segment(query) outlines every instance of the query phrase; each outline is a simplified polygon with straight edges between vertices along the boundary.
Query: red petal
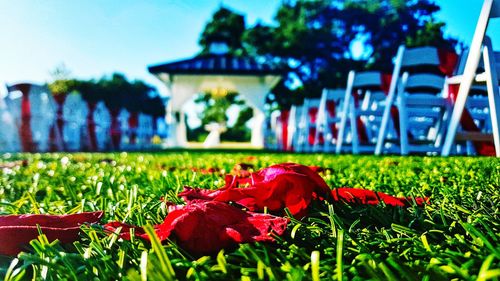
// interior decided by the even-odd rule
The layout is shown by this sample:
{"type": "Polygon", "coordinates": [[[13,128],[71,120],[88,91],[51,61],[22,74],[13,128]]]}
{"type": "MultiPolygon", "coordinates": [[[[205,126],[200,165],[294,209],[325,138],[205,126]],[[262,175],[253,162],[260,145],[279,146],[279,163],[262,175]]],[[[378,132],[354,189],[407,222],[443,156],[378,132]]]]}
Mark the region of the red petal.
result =
{"type": "MultiPolygon", "coordinates": [[[[378,205],[382,200],[386,205],[393,206],[398,206],[402,207],[411,205],[412,199],[403,197],[396,197],[389,195],[385,193],[362,189],[354,188],[339,188],[332,190],[332,195],[333,201],[343,201],[349,203],[359,204],[364,205],[378,205]]],[[[415,200],[418,206],[422,205],[426,202],[428,202],[428,198],[420,198],[416,197],[415,200]]]]}
{"type": "Polygon", "coordinates": [[[47,237],[49,241],[58,240],[64,243],[70,243],[78,239],[78,234],[80,230],[80,225],[87,223],[95,223],[99,222],[103,215],[102,211],[91,212],[67,215],[12,215],[0,216],[0,254],[14,256],[25,249],[30,241],[38,237],[38,232],[37,225],[39,225],[42,231],[47,237]]]}
{"type": "MultiPolygon", "coordinates": [[[[286,229],[288,221],[287,219],[265,214],[259,214],[246,212],[222,202],[210,201],[199,201],[188,204],[184,208],[169,213],[162,224],[155,226],[155,231],[162,242],[172,235],[180,246],[191,253],[198,255],[215,253],[224,248],[233,247],[240,243],[275,241],[269,234],[272,232],[278,235],[282,235],[286,229]]],[[[120,237],[126,239],[130,239],[130,229],[132,226],[116,222],[106,224],[105,229],[112,231],[121,226],[122,230],[120,237]]],[[[149,240],[140,227],[135,227],[136,236],[149,240]]]]}
{"type": "Polygon", "coordinates": [[[330,190],[324,180],[315,172],[307,166],[291,163],[285,163],[272,166],[261,170],[256,173],[252,173],[249,179],[244,180],[252,186],[245,188],[238,188],[241,183],[241,179],[236,177],[226,177],[226,188],[214,197],[214,193],[210,196],[213,200],[225,202],[233,201],[248,208],[250,211],[261,211],[267,208],[272,211],[277,211],[281,212],[286,206],[293,215],[304,214],[312,199],[318,196],[325,198],[329,196],[330,190]]]}
{"type": "Polygon", "coordinates": [[[195,254],[208,254],[217,252],[221,249],[235,246],[238,243],[245,243],[259,241],[273,241],[273,237],[269,236],[270,231],[280,235],[285,231],[287,223],[287,219],[265,214],[257,214],[246,212],[222,202],[208,201],[189,204],[184,210],[180,210],[170,213],[162,224],[158,228],[159,236],[164,236],[171,233],[175,236],[179,245],[188,251],[195,254]]]}

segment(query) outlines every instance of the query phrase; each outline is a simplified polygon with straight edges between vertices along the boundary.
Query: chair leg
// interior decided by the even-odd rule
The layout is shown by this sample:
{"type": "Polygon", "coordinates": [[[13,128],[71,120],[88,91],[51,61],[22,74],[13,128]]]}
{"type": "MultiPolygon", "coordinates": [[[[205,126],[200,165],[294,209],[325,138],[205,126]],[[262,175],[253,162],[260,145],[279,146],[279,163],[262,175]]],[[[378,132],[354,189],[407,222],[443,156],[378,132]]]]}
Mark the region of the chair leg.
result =
{"type": "Polygon", "coordinates": [[[355,109],[354,104],[355,103],[351,100],[349,104],[349,111],[352,113],[348,116],[350,117],[350,122],[352,138],[352,153],[355,154],[359,154],[359,134],[356,120],[358,116],[358,114],[355,109]]]}
{"type": "Polygon", "coordinates": [[[351,99],[352,87],[354,80],[355,73],[354,71],[350,71],[348,75],[347,87],[346,88],[346,93],[344,97],[343,108],[343,116],[341,116],[340,124],[339,129],[337,135],[337,139],[336,148],[335,150],[336,154],[340,154],[342,150],[343,140],[344,142],[345,129],[347,124],[347,120],[350,115],[354,113],[355,112],[352,112],[350,107],[351,99]]]}
{"type": "Polygon", "coordinates": [[[491,124],[492,128],[494,143],[496,156],[500,158],[500,129],[499,131],[500,118],[499,114],[500,108],[500,96],[498,80],[498,74],[496,73],[496,69],[491,69],[497,66],[496,64],[490,40],[487,37],[485,40],[485,45],[483,51],[483,58],[485,66],[485,73],[487,78],[486,82],[487,86],[491,120],[491,124]]]}
{"type": "Polygon", "coordinates": [[[399,111],[400,127],[400,149],[401,155],[408,155],[409,153],[408,131],[407,128],[408,120],[408,116],[406,112],[406,104],[404,94],[403,92],[402,94],[398,96],[398,107],[399,111]]]}

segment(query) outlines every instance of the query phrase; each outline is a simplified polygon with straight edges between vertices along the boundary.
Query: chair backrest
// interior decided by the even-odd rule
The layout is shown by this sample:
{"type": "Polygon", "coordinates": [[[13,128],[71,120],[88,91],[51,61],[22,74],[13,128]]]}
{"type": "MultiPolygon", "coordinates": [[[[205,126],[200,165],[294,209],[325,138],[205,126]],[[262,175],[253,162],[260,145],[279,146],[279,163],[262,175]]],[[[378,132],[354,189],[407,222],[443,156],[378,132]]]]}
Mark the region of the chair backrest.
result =
{"type": "Polygon", "coordinates": [[[324,89],[320,101],[318,115],[317,117],[318,121],[328,120],[330,118],[334,118],[338,115],[342,108],[342,106],[345,96],[345,89],[324,89]]]}
{"type": "Polygon", "coordinates": [[[120,123],[120,126],[122,130],[127,130],[129,127],[128,120],[130,116],[130,115],[129,111],[125,108],[122,108],[119,113],[118,115],[118,119],[120,123]]]}
{"type": "MultiPolygon", "coordinates": [[[[401,56],[400,68],[401,66],[400,76],[394,76],[397,80],[398,84],[403,82],[402,76],[407,76],[404,87],[404,92],[408,94],[436,94],[441,93],[444,83],[444,77],[445,75],[440,68],[440,62],[438,49],[434,47],[403,48],[403,55],[401,56]]],[[[397,68],[398,63],[396,63],[397,68]]]]}
{"type": "Polygon", "coordinates": [[[101,102],[98,102],[94,111],[93,114],[94,121],[97,127],[102,127],[100,128],[106,129],[110,127],[111,123],[111,115],[109,111],[104,102],[100,101],[101,102]]]}
{"type": "Polygon", "coordinates": [[[320,99],[318,98],[306,98],[304,101],[303,109],[301,117],[303,121],[305,121],[306,126],[311,126],[316,123],[318,115],[320,103],[320,99]]]}
{"type": "Polygon", "coordinates": [[[440,62],[437,49],[438,48],[432,47],[425,46],[427,47],[405,48],[404,55],[403,53],[402,61],[401,65],[402,69],[409,69],[417,67],[428,66],[432,67],[433,66],[438,67],[440,62]]]}
{"type": "Polygon", "coordinates": [[[13,117],[8,109],[4,99],[0,97],[0,124],[2,124],[2,128],[0,131],[0,152],[16,152],[20,150],[20,145],[19,132],[16,126],[15,121],[13,117]]]}
{"type": "Polygon", "coordinates": [[[70,122],[75,123],[79,126],[85,124],[88,112],[88,107],[84,100],[82,99],[80,94],[74,93],[70,93],[67,97],[63,106],[63,117],[66,122],[70,122]]]}
{"type": "Polygon", "coordinates": [[[496,18],[500,17],[500,1],[496,0],[493,0],[492,2],[492,6],[490,14],[490,18],[496,18]]]}
{"type": "Polygon", "coordinates": [[[301,122],[301,118],[303,109],[303,106],[296,105],[292,105],[290,109],[288,121],[287,128],[288,133],[286,141],[287,143],[287,148],[293,149],[296,150],[299,146],[300,148],[299,141],[299,134],[302,129],[303,125],[301,122]]]}

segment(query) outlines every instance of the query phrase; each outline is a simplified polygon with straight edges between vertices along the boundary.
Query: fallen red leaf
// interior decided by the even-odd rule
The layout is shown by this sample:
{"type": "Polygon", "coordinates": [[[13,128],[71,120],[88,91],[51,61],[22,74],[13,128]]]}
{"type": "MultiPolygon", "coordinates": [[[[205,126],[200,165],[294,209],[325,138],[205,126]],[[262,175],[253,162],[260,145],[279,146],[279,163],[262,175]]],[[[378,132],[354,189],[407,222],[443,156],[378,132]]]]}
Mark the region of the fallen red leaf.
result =
{"type": "MultiPolygon", "coordinates": [[[[244,211],[223,202],[211,201],[197,201],[189,204],[168,214],[163,223],[155,226],[155,231],[161,241],[174,237],[177,242],[181,247],[189,252],[198,255],[217,253],[221,249],[234,247],[239,243],[262,242],[270,242],[275,240],[270,234],[282,235],[286,229],[288,221],[287,219],[266,214],[261,214],[244,211]]],[[[117,227],[123,227],[119,237],[130,240],[130,230],[133,226],[128,225],[117,222],[113,222],[105,225],[105,229],[111,231],[115,231],[117,227]]],[[[150,240],[141,228],[136,226],[135,230],[136,236],[150,240]]]]}
{"type": "MultiPolygon", "coordinates": [[[[412,203],[412,198],[402,197],[398,197],[392,196],[382,192],[377,192],[370,190],[355,188],[337,188],[332,191],[332,198],[333,202],[341,201],[352,204],[367,205],[377,205],[383,202],[387,205],[396,207],[397,206],[401,207],[410,206],[412,203]]],[[[417,205],[421,206],[428,201],[428,198],[418,198],[414,198],[417,205]]]]}
{"type": "Polygon", "coordinates": [[[70,243],[78,239],[78,235],[81,225],[87,223],[98,223],[104,214],[101,210],[97,212],[89,212],[67,215],[35,215],[31,214],[23,215],[6,215],[0,216],[0,254],[14,256],[25,249],[31,240],[35,239],[39,236],[37,225],[39,225],[42,233],[46,235],[49,241],[58,240],[64,243],[70,243]]]}
{"type": "Polygon", "coordinates": [[[226,185],[224,188],[214,191],[187,188],[178,195],[188,202],[192,200],[211,200],[225,202],[234,202],[247,208],[251,211],[262,211],[266,208],[271,211],[276,212],[282,212],[284,208],[288,208],[294,216],[301,217],[305,214],[310,203],[313,198],[327,198],[330,193],[330,189],[322,178],[315,172],[306,166],[293,163],[285,163],[271,166],[255,173],[251,173],[249,177],[244,178],[237,176],[226,176],[226,185]]]}

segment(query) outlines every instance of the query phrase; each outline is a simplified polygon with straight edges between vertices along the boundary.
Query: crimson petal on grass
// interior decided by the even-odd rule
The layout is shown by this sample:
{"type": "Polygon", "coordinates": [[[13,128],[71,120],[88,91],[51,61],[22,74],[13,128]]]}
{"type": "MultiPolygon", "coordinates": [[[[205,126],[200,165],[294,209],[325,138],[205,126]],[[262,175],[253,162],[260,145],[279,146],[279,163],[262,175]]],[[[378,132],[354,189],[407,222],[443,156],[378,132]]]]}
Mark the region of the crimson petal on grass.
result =
{"type": "Polygon", "coordinates": [[[328,200],[335,202],[342,201],[354,204],[375,205],[380,204],[381,201],[390,206],[409,206],[414,201],[419,205],[423,205],[429,198],[414,198],[396,197],[383,193],[363,189],[347,188],[336,188],[332,192],[318,172],[320,167],[310,167],[293,163],[285,163],[268,167],[246,177],[226,175],[226,186],[217,190],[210,190],[187,187],[178,195],[187,202],[195,200],[209,200],[225,202],[234,202],[247,208],[251,211],[263,211],[266,207],[273,212],[282,212],[285,207],[289,209],[291,214],[298,218],[302,217],[307,213],[307,209],[313,199],[328,200]]]}
{"type": "Polygon", "coordinates": [[[398,197],[392,196],[382,192],[377,192],[370,190],[361,189],[357,188],[337,188],[332,191],[332,198],[333,202],[337,202],[341,201],[352,204],[367,205],[377,205],[383,202],[387,205],[395,207],[404,207],[411,206],[414,199],[417,206],[421,206],[428,202],[429,198],[423,198],[417,197],[413,198],[409,197],[398,197]]]}
{"type": "Polygon", "coordinates": [[[323,179],[314,171],[307,166],[293,163],[284,163],[271,166],[251,174],[247,177],[231,176],[226,176],[226,183],[225,187],[215,191],[209,191],[201,189],[186,188],[178,195],[188,202],[192,200],[210,200],[224,202],[234,202],[247,208],[251,211],[262,211],[266,208],[273,212],[283,212],[284,208],[288,208],[291,214],[297,217],[304,216],[311,201],[317,198],[327,198],[330,193],[330,189],[323,179]]]}
{"type": "MultiPolygon", "coordinates": [[[[190,253],[198,255],[209,254],[215,253],[222,249],[235,247],[238,243],[263,242],[271,242],[275,240],[270,234],[282,235],[286,229],[288,223],[288,219],[266,214],[260,214],[241,210],[226,203],[214,201],[193,201],[182,208],[174,211],[168,214],[163,223],[155,226],[156,233],[162,242],[168,238],[174,238],[181,247],[190,253]]],[[[113,222],[105,225],[105,229],[115,232],[117,227],[123,227],[119,237],[127,240],[130,239],[130,229],[135,228],[136,236],[149,240],[142,228],[128,225],[117,222],[113,222]]]]}
{"type": "Polygon", "coordinates": [[[0,254],[5,255],[14,256],[25,249],[31,240],[35,239],[39,236],[37,225],[41,228],[42,233],[46,235],[49,241],[58,240],[64,243],[70,243],[77,240],[81,225],[88,223],[90,224],[99,222],[104,214],[101,210],[97,212],[86,212],[77,214],[65,215],[40,215],[36,214],[14,215],[6,215],[0,216],[0,254]]]}

